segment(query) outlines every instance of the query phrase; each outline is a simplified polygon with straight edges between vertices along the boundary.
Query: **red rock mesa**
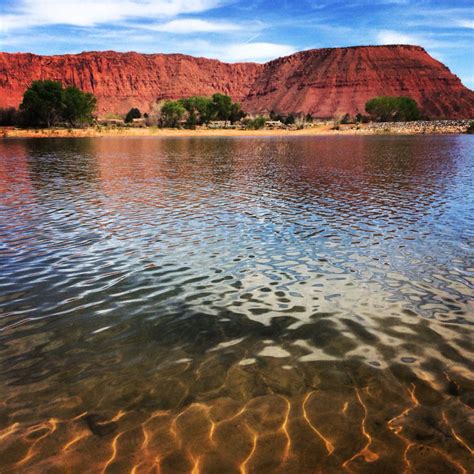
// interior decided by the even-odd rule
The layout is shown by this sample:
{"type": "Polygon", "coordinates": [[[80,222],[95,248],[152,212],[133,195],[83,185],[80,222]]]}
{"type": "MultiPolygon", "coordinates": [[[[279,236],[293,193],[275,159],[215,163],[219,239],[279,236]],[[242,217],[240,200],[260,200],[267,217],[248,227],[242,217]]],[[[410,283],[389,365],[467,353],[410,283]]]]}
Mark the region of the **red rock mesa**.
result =
{"type": "Polygon", "coordinates": [[[111,51],[82,53],[74,55],[42,56],[25,53],[0,53],[0,107],[18,106],[26,89],[34,79],[54,79],[93,93],[98,98],[98,114],[102,116],[109,113],[123,113],[135,106],[144,112],[152,111],[159,100],[180,98],[194,95],[209,95],[215,92],[225,93],[242,102],[244,110],[251,113],[261,113],[273,110],[279,113],[309,113],[315,117],[337,117],[348,113],[352,115],[363,113],[366,100],[379,95],[405,95],[415,99],[423,112],[431,118],[474,118],[474,92],[463,86],[459,78],[440,62],[434,59],[421,47],[405,45],[320,49],[304,51],[263,64],[247,63],[228,64],[215,60],[176,54],[158,54],[120,53],[111,51]]]}

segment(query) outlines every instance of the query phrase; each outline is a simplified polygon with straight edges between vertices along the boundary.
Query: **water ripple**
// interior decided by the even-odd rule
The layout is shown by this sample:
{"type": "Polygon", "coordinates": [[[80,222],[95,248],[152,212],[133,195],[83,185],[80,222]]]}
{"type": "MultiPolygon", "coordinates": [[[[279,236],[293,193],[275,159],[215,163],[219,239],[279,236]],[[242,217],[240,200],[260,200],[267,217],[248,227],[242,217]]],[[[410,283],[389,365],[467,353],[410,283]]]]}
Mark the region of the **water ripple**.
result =
{"type": "Polygon", "coordinates": [[[473,210],[474,142],[471,137],[377,137],[238,139],[107,139],[3,140],[0,144],[0,407],[0,472],[46,472],[68,465],[72,470],[123,472],[279,472],[402,471],[468,472],[472,447],[469,418],[473,405],[473,327],[474,243],[473,210]]]}

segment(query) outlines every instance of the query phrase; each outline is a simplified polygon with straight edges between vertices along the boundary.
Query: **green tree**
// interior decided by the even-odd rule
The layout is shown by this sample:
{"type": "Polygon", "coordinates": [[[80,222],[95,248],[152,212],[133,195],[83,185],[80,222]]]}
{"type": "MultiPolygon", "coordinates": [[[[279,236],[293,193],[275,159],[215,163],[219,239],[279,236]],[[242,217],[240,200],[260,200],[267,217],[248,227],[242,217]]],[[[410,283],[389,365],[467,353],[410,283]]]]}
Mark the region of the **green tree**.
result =
{"type": "Polygon", "coordinates": [[[212,107],[212,102],[210,98],[201,96],[195,96],[194,99],[194,104],[199,120],[200,124],[205,124],[209,123],[212,119],[214,114],[212,107]]]}
{"type": "Polygon", "coordinates": [[[223,94],[216,93],[212,97],[198,96],[193,96],[175,101],[167,101],[163,106],[161,112],[161,122],[163,126],[176,127],[185,116],[186,120],[185,126],[189,128],[194,128],[198,125],[208,124],[212,120],[220,120],[233,123],[240,120],[246,115],[239,103],[233,103],[231,97],[223,94]]]}
{"type": "Polygon", "coordinates": [[[201,125],[209,122],[213,117],[213,113],[211,105],[211,99],[207,97],[201,96],[193,96],[185,99],[181,99],[180,102],[186,110],[188,114],[188,123],[194,125],[201,125]]]}
{"type": "Polygon", "coordinates": [[[20,111],[22,115],[22,120],[26,125],[35,126],[44,126],[49,127],[57,123],[62,119],[63,99],[63,90],[60,82],[49,80],[39,80],[33,82],[29,88],[25,91],[22,102],[20,105],[20,111]]]}
{"type": "Polygon", "coordinates": [[[178,127],[180,121],[185,114],[186,110],[180,101],[173,101],[169,100],[164,103],[161,109],[161,120],[162,126],[174,128],[178,127]]]}
{"type": "Polygon", "coordinates": [[[132,123],[134,118],[135,119],[141,118],[142,115],[139,109],[137,108],[131,108],[126,115],[124,120],[126,124],[127,123],[132,123]]]}
{"type": "Polygon", "coordinates": [[[73,86],[70,86],[63,90],[62,98],[63,102],[62,114],[62,118],[72,126],[76,126],[80,124],[90,123],[93,119],[92,114],[96,106],[96,98],[90,93],[86,93],[73,86]]]}
{"type": "Polygon", "coordinates": [[[240,104],[236,102],[231,104],[229,119],[232,125],[233,124],[239,121],[243,118],[244,118],[246,114],[245,113],[242,109],[240,104]]]}
{"type": "Polygon", "coordinates": [[[226,122],[230,119],[232,111],[232,102],[231,97],[219,93],[215,93],[217,94],[213,94],[212,99],[211,107],[215,114],[215,118],[218,120],[222,120],[226,122]]]}
{"type": "Polygon", "coordinates": [[[62,85],[59,81],[45,80],[39,80],[33,82],[29,88],[25,91],[22,102],[20,105],[20,122],[26,126],[42,126],[49,127],[66,122],[72,125],[87,123],[92,121],[92,114],[96,105],[96,99],[92,94],[83,92],[77,88],[72,86],[63,89],[62,85]]]}
{"type": "Polygon", "coordinates": [[[198,123],[198,118],[195,112],[193,111],[188,114],[188,117],[186,121],[186,128],[193,129],[195,129],[198,123]]]}
{"type": "Polygon", "coordinates": [[[413,121],[421,119],[421,115],[416,102],[412,99],[408,97],[400,97],[380,96],[372,99],[367,102],[365,108],[366,112],[371,116],[372,120],[381,122],[396,121],[413,121]]]}

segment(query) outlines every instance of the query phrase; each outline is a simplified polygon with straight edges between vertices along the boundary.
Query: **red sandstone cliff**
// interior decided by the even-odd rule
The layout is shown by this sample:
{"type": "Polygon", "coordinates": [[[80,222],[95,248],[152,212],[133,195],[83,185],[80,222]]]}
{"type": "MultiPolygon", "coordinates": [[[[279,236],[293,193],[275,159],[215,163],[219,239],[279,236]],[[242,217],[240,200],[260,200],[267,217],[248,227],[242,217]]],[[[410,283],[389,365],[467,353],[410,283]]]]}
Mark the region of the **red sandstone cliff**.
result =
{"type": "Polygon", "coordinates": [[[18,106],[26,89],[34,79],[50,79],[59,80],[66,85],[73,85],[85,91],[94,93],[98,100],[98,115],[115,112],[120,113],[126,112],[132,107],[137,107],[143,111],[151,111],[156,102],[163,99],[188,97],[195,94],[208,95],[218,92],[230,95],[237,100],[243,100],[262,68],[259,64],[248,63],[228,64],[215,60],[194,57],[178,54],[157,54],[119,53],[111,51],[88,52],[75,55],[41,56],[30,54],[16,54],[0,53],[0,107],[11,106],[18,106]]]}
{"type": "Polygon", "coordinates": [[[133,106],[145,111],[151,111],[157,100],[184,97],[197,94],[209,95],[215,92],[225,93],[242,102],[247,112],[311,113],[314,117],[330,117],[363,112],[366,100],[378,95],[406,95],[415,99],[425,114],[433,118],[474,118],[474,92],[468,89],[443,64],[430,57],[422,47],[398,45],[325,49],[305,51],[272,61],[264,65],[249,63],[227,64],[220,61],[177,54],[172,55],[105,52],[91,52],[74,55],[52,56],[0,53],[0,107],[18,106],[26,88],[35,79],[55,79],[93,93],[97,97],[99,115],[114,112],[123,113],[133,106]]]}
{"type": "Polygon", "coordinates": [[[343,115],[347,113],[353,115],[359,112],[364,113],[365,103],[371,98],[382,95],[397,96],[408,96],[416,100],[422,111],[431,118],[474,118],[474,92],[464,87],[458,77],[451,73],[448,68],[431,57],[423,48],[417,46],[397,45],[392,46],[358,47],[311,50],[298,53],[267,63],[244,101],[245,108],[254,111],[265,111],[273,109],[278,112],[292,111],[302,113],[309,113],[317,117],[330,117],[343,115]]]}

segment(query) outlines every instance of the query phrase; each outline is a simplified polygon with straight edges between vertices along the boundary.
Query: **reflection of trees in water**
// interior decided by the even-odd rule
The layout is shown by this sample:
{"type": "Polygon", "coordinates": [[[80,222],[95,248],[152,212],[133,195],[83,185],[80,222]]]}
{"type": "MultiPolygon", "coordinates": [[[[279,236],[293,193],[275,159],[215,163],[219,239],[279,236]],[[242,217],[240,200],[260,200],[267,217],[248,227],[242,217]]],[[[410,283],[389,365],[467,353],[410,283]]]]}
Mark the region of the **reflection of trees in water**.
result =
{"type": "Polygon", "coordinates": [[[28,157],[28,162],[31,181],[34,187],[48,189],[48,191],[61,191],[66,193],[79,186],[97,182],[97,166],[93,150],[92,140],[86,139],[37,139],[25,140],[24,144],[28,157]]]}
{"type": "Polygon", "coordinates": [[[152,138],[136,138],[124,140],[103,139],[94,143],[94,149],[100,169],[101,177],[108,185],[113,185],[118,192],[127,180],[129,184],[135,180],[139,182],[148,181],[152,184],[162,182],[165,187],[167,179],[170,183],[181,181],[189,183],[189,189],[196,182],[202,185],[232,178],[232,165],[237,144],[234,140],[217,139],[209,140],[205,139],[179,138],[160,139],[152,138]]]}

